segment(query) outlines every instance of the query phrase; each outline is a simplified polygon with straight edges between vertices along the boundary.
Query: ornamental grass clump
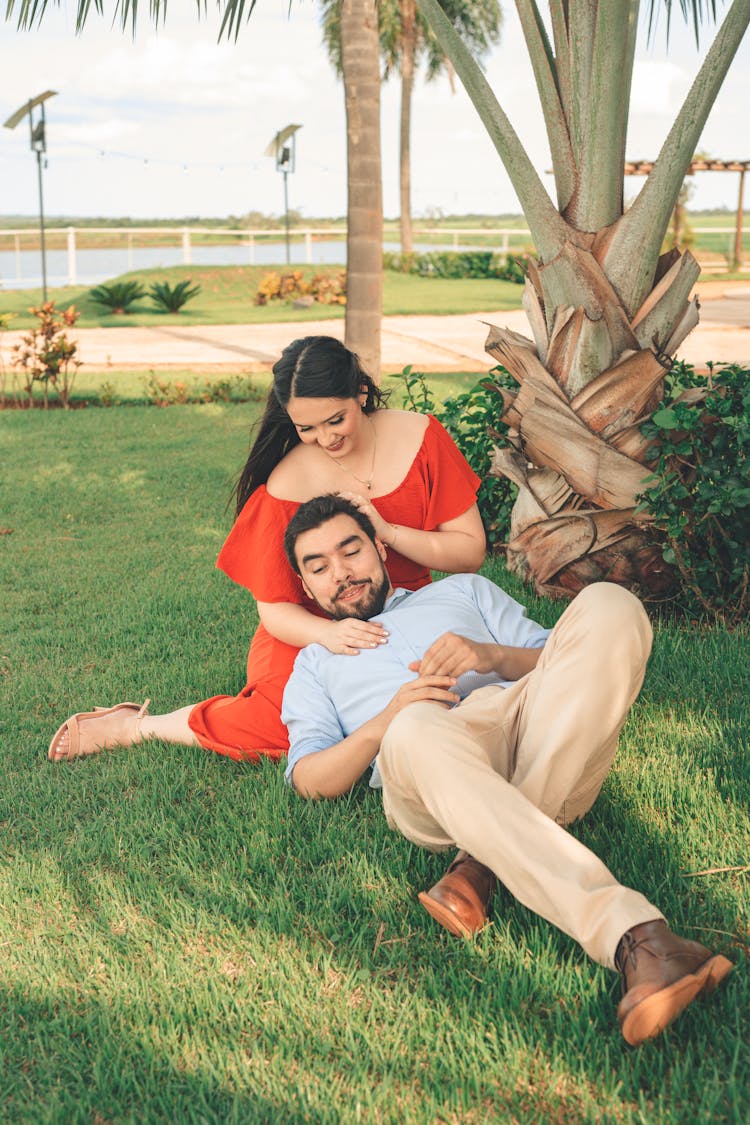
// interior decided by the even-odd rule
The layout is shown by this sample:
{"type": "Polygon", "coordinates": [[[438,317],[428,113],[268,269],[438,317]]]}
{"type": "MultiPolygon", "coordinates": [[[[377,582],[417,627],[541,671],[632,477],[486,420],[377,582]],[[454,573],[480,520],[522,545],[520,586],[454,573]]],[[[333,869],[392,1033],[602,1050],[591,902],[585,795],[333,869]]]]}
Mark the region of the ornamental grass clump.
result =
{"type": "Polygon", "coordinates": [[[738,624],[746,618],[750,603],[750,369],[735,364],[716,370],[710,367],[708,377],[698,375],[691,366],[679,362],[672,371],[661,408],[641,427],[644,436],[653,440],[657,451],[652,474],[640,499],[640,509],[648,513],[663,539],[663,557],[678,573],[681,588],[678,602],[688,612],[738,624]]]}

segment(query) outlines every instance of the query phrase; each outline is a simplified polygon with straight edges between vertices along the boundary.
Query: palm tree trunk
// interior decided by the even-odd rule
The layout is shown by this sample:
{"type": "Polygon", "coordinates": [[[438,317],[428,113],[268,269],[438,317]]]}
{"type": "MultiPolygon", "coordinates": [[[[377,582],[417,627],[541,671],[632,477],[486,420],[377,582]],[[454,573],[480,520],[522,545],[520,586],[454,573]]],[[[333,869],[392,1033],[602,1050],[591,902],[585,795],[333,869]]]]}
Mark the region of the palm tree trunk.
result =
{"type": "Polygon", "coordinates": [[[348,200],[346,345],[356,352],[366,370],[377,380],[380,376],[380,340],[382,309],[382,240],[383,232],[380,130],[380,89],[378,13],[376,0],[341,0],[341,40],[347,128],[348,200]]]}
{"type": "Polygon", "coordinates": [[[401,20],[401,95],[400,118],[400,222],[401,250],[403,254],[413,252],[413,238],[411,208],[411,178],[410,173],[411,163],[410,146],[411,124],[411,109],[414,78],[417,28],[416,19],[416,0],[401,0],[399,7],[401,20]]]}
{"type": "Polygon", "coordinates": [[[698,320],[698,305],[689,295],[700,270],[690,252],[659,255],[664,232],[708,113],[750,21],[749,0],[734,0],[637,200],[623,212],[623,162],[639,0],[549,0],[552,44],[536,0],[515,0],[540,95],[555,172],[558,209],[554,208],[503,110],[437,0],[418,0],[420,8],[461,78],[511,178],[523,206],[540,259],[530,269],[523,301],[534,340],[495,328],[486,347],[520,385],[515,395],[502,388],[501,418],[509,426],[508,447],[496,451],[494,469],[520,486],[508,542],[508,563],[544,593],[569,596],[592,581],[606,579],[627,585],[646,597],[661,597],[674,579],[637,503],[648,476],[651,450],[640,429],[663,398],[663,381],[678,347],[698,320]]]}

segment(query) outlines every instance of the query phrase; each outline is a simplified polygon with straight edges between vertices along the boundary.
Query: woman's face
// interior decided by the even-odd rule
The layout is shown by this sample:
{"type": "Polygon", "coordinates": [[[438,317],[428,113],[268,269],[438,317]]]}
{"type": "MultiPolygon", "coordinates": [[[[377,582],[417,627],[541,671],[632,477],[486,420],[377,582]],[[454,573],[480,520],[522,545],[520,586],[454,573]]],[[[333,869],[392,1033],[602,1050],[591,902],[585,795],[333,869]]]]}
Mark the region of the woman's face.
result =
{"type": "Polygon", "coordinates": [[[359,398],[316,398],[292,397],[287,404],[287,412],[296,429],[302,443],[310,445],[317,444],[331,457],[345,457],[356,449],[365,417],[359,398]]]}

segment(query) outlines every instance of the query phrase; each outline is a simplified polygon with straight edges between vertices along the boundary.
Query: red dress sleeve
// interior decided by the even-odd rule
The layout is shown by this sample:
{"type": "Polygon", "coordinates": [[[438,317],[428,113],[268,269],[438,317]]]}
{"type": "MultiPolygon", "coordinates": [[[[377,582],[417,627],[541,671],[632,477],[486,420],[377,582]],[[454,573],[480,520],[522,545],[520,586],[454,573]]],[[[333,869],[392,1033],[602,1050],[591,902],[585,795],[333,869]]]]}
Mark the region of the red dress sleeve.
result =
{"type": "MultiPolygon", "coordinates": [[[[474,473],[446,430],[434,416],[430,415],[422,444],[404,481],[391,493],[373,499],[373,504],[388,522],[430,531],[466,512],[475,502],[481,479],[474,473]]],[[[390,548],[386,563],[392,584],[416,590],[431,580],[429,569],[406,558],[390,548]]]]}
{"type": "Polygon", "coordinates": [[[425,529],[432,530],[441,524],[461,515],[475,503],[481,479],[472,469],[444,427],[434,416],[430,415],[423,448],[425,467],[429,488],[429,498],[425,529]]]}
{"type": "Polygon", "coordinates": [[[287,561],[283,546],[283,538],[287,525],[299,507],[298,502],[279,499],[269,494],[264,484],[254,491],[237,518],[219,554],[216,565],[234,581],[249,590],[258,601],[271,602],[310,603],[304,596],[299,580],[287,561]]]}

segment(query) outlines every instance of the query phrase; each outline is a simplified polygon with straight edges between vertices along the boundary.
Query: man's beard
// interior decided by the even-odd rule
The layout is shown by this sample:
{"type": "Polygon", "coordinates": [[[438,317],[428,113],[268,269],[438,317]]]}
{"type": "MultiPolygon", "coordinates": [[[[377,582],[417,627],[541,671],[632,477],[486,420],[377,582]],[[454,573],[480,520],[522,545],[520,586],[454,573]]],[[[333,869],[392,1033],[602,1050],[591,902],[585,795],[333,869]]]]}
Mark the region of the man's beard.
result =
{"type": "Polygon", "coordinates": [[[376,582],[370,579],[360,582],[352,582],[340,587],[328,610],[336,621],[349,618],[367,620],[382,612],[390,590],[390,581],[386,572],[383,567],[381,582],[376,582]],[[368,596],[353,603],[344,602],[339,604],[338,599],[342,593],[354,586],[369,587],[368,596]]]}

